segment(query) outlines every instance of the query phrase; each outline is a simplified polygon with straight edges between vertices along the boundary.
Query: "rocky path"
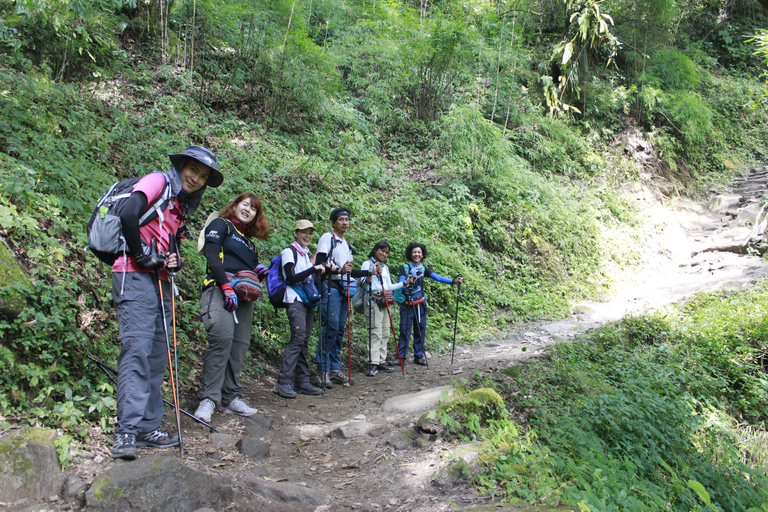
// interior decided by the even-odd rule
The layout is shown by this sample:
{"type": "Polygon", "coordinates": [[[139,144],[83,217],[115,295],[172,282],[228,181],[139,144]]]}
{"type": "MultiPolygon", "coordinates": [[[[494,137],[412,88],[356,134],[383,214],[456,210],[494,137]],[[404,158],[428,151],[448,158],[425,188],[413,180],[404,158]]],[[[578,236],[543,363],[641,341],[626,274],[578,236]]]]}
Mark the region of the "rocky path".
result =
{"type": "MultiPolygon", "coordinates": [[[[250,419],[215,414],[212,421],[221,433],[213,433],[185,417],[183,423],[186,457],[179,458],[177,450],[140,450],[140,460],[128,463],[110,460],[108,442],[78,452],[60,494],[41,499],[5,503],[4,509],[32,511],[57,510],[202,510],[315,511],[364,511],[431,512],[466,509],[485,503],[485,499],[453,478],[445,469],[458,446],[432,440],[414,428],[415,421],[438,402],[457,379],[472,377],[477,372],[490,375],[523,359],[541,354],[546,346],[629,313],[645,311],[687,297],[699,291],[741,286],[767,274],[768,266],[763,258],[726,249],[744,243],[753,229],[748,223],[768,179],[768,170],[763,169],[731,194],[714,197],[707,207],[683,200],[659,202],[649,190],[639,186],[630,196],[649,227],[642,269],[617,277],[611,301],[577,304],[574,315],[558,322],[515,326],[506,332],[494,333],[477,345],[457,347],[453,365],[450,354],[433,354],[428,369],[406,362],[404,376],[400,371],[368,377],[358,373],[353,387],[334,386],[322,396],[285,400],[272,393],[273,376],[265,375],[247,382],[247,399],[261,411],[250,419]]],[[[169,429],[175,428],[171,414],[166,414],[169,429]]]]}

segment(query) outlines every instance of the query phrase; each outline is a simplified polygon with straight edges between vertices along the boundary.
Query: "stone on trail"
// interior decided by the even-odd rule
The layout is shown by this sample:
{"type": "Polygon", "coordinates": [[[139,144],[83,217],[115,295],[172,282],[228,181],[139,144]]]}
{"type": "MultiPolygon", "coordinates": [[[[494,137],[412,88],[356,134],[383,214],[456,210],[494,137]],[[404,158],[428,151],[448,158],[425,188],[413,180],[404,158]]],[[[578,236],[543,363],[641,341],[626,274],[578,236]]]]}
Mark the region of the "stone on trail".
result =
{"type": "Polygon", "coordinates": [[[209,439],[212,446],[217,449],[225,449],[235,447],[238,441],[237,437],[229,434],[217,433],[212,433],[209,435],[209,439]]]}
{"type": "Polygon", "coordinates": [[[266,442],[254,437],[245,437],[237,442],[237,447],[243,455],[251,459],[263,459],[270,456],[270,445],[266,442]]]}
{"type": "Polygon", "coordinates": [[[65,479],[58,462],[54,441],[56,437],[56,431],[40,428],[24,428],[0,438],[0,502],[8,503],[24,499],[46,498],[54,495],[58,495],[64,485],[65,479]]]}
{"type": "Polygon", "coordinates": [[[710,200],[708,206],[709,211],[714,212],[718,212],[734,208],[738,205],[742,197],[740,194],[723,194],[712,197],[710,200]]]}
{"type": "Polygon", "coordinates": [[[86,494],[87,510],[123,512],[137,512],[194,511],[204,507],[223,510],[233,501],[234,491],[230,482],[224,478],[196,471],[182,464],[176,458],[168,457],[150,456],[126,463],[118,463],[107,472],[95,479],[86,494]]]}
{"type": "Polygon", "coordinates": [[[553,336],[570,336],[575,334],[583,330],[583,327],[569,323],[565,322],[558,323],[554,323],[541,326],[540,329],[548,333],[553,336]]]}
{"type": "Polygon", "coordinates": [[[418,392],[392,397],[386,400],[382,406],[383,411],[394,413],[408,413],[418,415],[435,407],[443,398],[443,392],[447,391],[449,396],[452,394],[453,386],[440,386],[442,387],[433,388],[418,392]]]}
{"type": "Polygon", "coordinates": [[[262,414],[256,414],[244,419],[245,426],[247,435],[250,437],[262,438],[267,436],[273,424],[273,418],[270,416],[262,414]]]}
{"type": "Polygon", "coordinates": [[[380,436],[387,433],[389,429],[386,424],[376,424],[363,421],[352,421],[348,423],[341,425],[330,432],[329,436],[333,438],[344,439],[348,439],[366,436],[380,436]]]}
{"type": "Polygon", "coordinates": [[[324,494],[314,489],[301,485],[295,484],[288,482],[273,482],[261,478],[246,476],[241,481],[250,491],[271,501],[291,504],[290,510],[294,512],[298,512],[302,510],[313,510],[324,502],[325,498],[324,494]]]}

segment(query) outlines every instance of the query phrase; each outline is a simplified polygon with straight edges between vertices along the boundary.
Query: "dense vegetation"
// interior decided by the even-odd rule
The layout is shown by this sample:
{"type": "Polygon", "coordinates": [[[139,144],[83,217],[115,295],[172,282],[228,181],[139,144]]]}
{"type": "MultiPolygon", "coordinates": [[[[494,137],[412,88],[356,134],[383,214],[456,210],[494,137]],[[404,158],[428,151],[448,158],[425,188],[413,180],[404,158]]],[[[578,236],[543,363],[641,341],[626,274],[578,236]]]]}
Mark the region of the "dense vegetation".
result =
{"type": "MultiPolygon", "coordinates": [[[[113,363],[118,349],[107,270],[85,251],[84,226],[93,202],[114,180],[168,167],[165,155],[197,142],[216,150],[226,174],[225,185],[208,194],[191,230],[199,230],[203,217],[245,189],[261,196],[274,234],[259,247],[264,262],[288,243],[293,220],[307,217],[327,229],[330,208],[344,204],[354,211],[351,239],[360,260],[377,240],[387,238],[393,245],[391,266],[400,265],[405,244],[416,239],[430,246],[428,264],[443,275],[463,274],[467,278],[458,320],[460,342],[509,322],[565,315],[574,296],[599,297],[611,285],[611,269],[636,263],[633,211],[616,191],[622,183],[662,175],[677,192],[696,194],[767,158],[766,110],[762,106],[760,40],[748,41],[768,21],[757,2],[592,0],[442,1],[285,0],[102,0],[93,2],[0,0],[0,234],[34,279],[32,288],[11,283],[0,293],[21,292],[28,303],[21,315],[0,320],[0,405],[3,423],[39,422],[62,428],[70,438],[84,439],[110,429],[113,386],[83,355],[113,363]],[[652,149],[642,159],[628,149],[629,138],[647,141],[652,149]]],[[[649,495],[662,496],[687,475],[711,489],[742,485],[740,466],[726,479],[730,462],[704,467],[714,456],[691,449],[699,424],[685,412],[717,409],[749,423],[764,421],[765,385],[754,379],[720,381],[719,368],[704,365],[714,376],[699,394],[675,381],[654,383],[675,388],[670,414],[681,422],[670,441],[680,448],[679,461],[666,461],[680,478],[663,476],[648,455],[636,471],[658,471],[648,478],[649,495]],[[691,396],[706,404],[688,410],[680,404],[691,396]],[[746,385],[754,394],[736,393],[746,385]]],[[[532,494],[508,494],[526,499],[552,494],[572,501],[587,496],[584,485],[562,486],[555,481],[581,481],[565,471],[573,461],[592,474],[598,469],[621,481],[606,487],[589,482],[594,510],[611,509],[596,502],[631,481],[612,469],[632,455],[634,439],[600,441],[625,447],[600,461],[561,449],[550,430],[587,429],[587,425],[554,426],[530,423],[558,460],[546,471],[552,487],[532,487],[532,494]]],[[[187,242],[178,313],[184,393],[196,388],[198,359],[205,347],[202,324],[196,320],[198,288],[204,264],[187,242]]],[[[598,381],[581,408],[595,411],[598,398],[615,409],[628,397],[643,398],[644,379],[658,378],[654,365],[669,363],[632,352],[590,354],[590,344],[556,350],[553,358],[596,359],[605,373],[624,357],[644,360],[622,396],[598,381]]],[[[277,357],[286,338],[283,318],[262,303],[252,346],[254,372],[277,357]]],[[[439,350],[451,338],[455,296],[449,287],[432,287],[430,327],[432,350],[439,350]]],[[[707,349],[687,356],[702,362],[710,350],[728,360],[736,349],[713,338],[707,349]]],[[[679,345],[694,328],[648,350],[679,345]]],[[[754,376],[765,376],[763,359],[751,361],[754,376]]]]}
{"type": "Polygon", "coordinates": [[[646,316],[631,317],[599,329],[580,342],[555,346],[545,357],[504,370],[505,377],[489,381],[485,376],[475,376],[478,383],[495,388],[504,397],[514,420],[496,421],[490,428],[474,430],[477,435],[493,441],[493,462],[473,480],[486,492],[512,499],[583,504],[582,510],[620,510],[637,511],[676,510],[764,511],[768,505],[768,435],[764,423],[768,410],[766,399],[768,384],[765,372],[768,284],[764,282],[753,290],[702,295],[684,305],[646,316]]]}

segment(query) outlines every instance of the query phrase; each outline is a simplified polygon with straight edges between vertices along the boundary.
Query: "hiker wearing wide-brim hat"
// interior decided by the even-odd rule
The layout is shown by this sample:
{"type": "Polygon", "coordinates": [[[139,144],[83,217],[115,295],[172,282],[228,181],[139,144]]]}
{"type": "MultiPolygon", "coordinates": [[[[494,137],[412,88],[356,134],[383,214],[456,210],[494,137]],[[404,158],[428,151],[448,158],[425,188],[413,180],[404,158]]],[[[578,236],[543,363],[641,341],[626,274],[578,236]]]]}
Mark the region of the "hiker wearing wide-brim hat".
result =
{"type": "Polygon", "coordinates": [[[283,300],[285,304],[291,335],[283,355],[274,392],[284,398],[295,398],[297,394],[318,395],[322,392],[310,383],[310,370],[308,360],[308,344],[314,321],[316,305],[311,303],[305,293],[303,298],[296,290],[295,286],[300,286],[306,278],[318,276],[334,268],[321,264],[313,264],[311,260],[309,246],[316,230],[312,222],[303,219],[296,222],[293,233],[295,241],[281,252],[282,275],[287,286],[283,300]]]}
{"type": "Polygon", "coordinates": [[[163,414],[163,404],[160,390],[168,360],[166,356],[168,323],[165,319],[172,318],[172,293],[166,270],[177,271],[182,262],[178,253],[169,253],[171,235],[178,237],[188,215],[195,211],[207,186],[217,187],[222,183],[222,177],[216,166],[216,155],[201,146],[190,146],[184,153],[168,155],[174,168],[167,172],[154,172],[138,180],[119,215],[127,248],[126,254],[116,259],[112,267],[113,297],[119,328],[121,351],[118,359],[117,418],[112,457],[130,460],[136,458],[138,446],[160,447],[173,446],[179,444],[179,437],[159,429],[163,414]],[[143,225],[138,220],[148,209],[148,205],[160,204],[161,197],[167,199],[156,218],[143,225]]]}
{"type": "Polygon", "coordinates": [[[460,284],[464,281],[460,275],[452,279],[438,274],[422,264],[427,255],[427,248],[423,243],[413,242],[406,247],[405,254],[406,263],[400,267],[399,281],[403,282],[412,277],[413,284],[404,288],[403,296],[404,300],[400,305],[400,331],[398,343],[399,356],[404,362],[406,358],[411,332],[413,332],[414,363],[423,366],[429,365],[425,356],[425,348],[427,317],[427,299],[423,289],[425,276],[438,282],[446,284],[460,284]]]}
{"type": "Polygon", "coordinates": [[[206,184],[212,188],[216,188],[223,183],[223,175],[217,167],[217,156],[204,147],[196,145],[192,145],[186,148],[184,152],[168,155],[174,168],[179,169],[183,169],[185,162],[191,158],[207,166],[211,170],[206,184]]]}
{"type": "Polygon", "coordinates": [[[203,242],[201,252],[205,255],[207,264],[206,274],[202,285],[200,317],[205,325],[208,341],[203,368],[203,384],[198,393],[200,403],[194,415],[198,418],[209,423],[216,407],[216,403],[220,403],[222,412],[246,416],[250,416],[259,412],[244,399],[239,377],[244,360],[250,345],[254,312],[254,301],[260,291],[260,283],[268,273],[266,266],[260,264],[257,250],[252,238],[267,239],[269,235],[269,227],[260,198],[250,191],[240,194],[219,212],[210,216],[201,235],[203,242]],[[252,283],[251,287],[256,289],[247,294],[241,282],[247,279],[252,283]]]}

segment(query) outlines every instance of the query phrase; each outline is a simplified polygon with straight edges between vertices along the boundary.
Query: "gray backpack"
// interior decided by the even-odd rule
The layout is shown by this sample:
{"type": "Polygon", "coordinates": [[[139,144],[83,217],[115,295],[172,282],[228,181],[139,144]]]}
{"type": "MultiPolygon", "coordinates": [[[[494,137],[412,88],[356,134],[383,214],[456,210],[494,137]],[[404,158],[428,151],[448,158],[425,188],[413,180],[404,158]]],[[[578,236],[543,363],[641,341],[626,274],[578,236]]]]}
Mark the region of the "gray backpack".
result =
{"type": "MultiPolygon", "coordinates": [[[[119,255],[124,254],[128,250],[123,236],[120,216],[126,200],[132,193],[135,185],[142,178],[130,178],[114,183],[96,205],[87,224],[88,248],[100,260],[109,265],[113,264],[119,255]]],[[[166,183],[159,197],[152,204],[148,205],[147,210],[140,216],[139,225],[143,226],[155,218],[158,218],[161,225],[164,220],[163,212],[171,200],[172,189],[169,176],[163,172],[166,183]]]]}
{"type": "Polygon", "coordinates": [[[364,304],[366,299],[367,291],[365,285],[358,279],[356,288],[353,296],[351,300],[353,308],[355,312],[360,313],[364,312],[364,304]]]}

